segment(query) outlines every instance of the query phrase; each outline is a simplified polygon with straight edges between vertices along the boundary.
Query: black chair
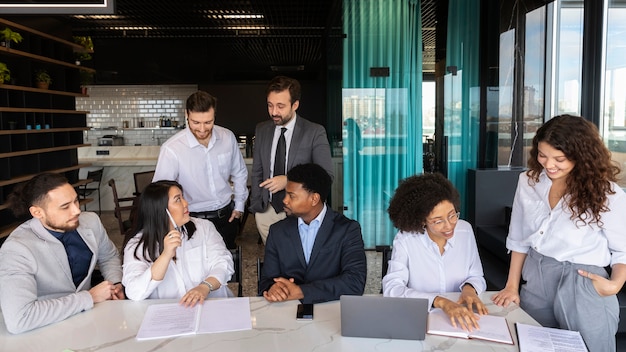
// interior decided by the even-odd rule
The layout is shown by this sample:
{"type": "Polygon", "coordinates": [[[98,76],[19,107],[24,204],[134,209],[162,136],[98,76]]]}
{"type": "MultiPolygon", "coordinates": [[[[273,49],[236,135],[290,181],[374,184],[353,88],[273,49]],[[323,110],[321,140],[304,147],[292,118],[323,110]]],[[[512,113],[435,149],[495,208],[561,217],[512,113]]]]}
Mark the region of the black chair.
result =
{"type": "MultiPolygon", "coordinates": [[[[93,193],[93,192],[97,192],[98,196],[98,214],[101,214],[101,204],[100,189],[101,181],[103,174],[103,168],[96,170],[92,171],[88,171],[86,178],[92,181],[78,187],[77,192],[80,199],[85,200],[87,196],[93,193]]],[[[84,210],[86,210],[86,203],[87,202],[83,203],[84,210]]]]}
{"type": "Polygon", "coordinates": [[[382,292],[382,280],[386,274],[388,270],[388,265],[389,261],[391,258],[392,250],[391,246],[387,245],[382,245],[380,246],[376,246],[376,251],[378,252],[382,252],[381,279],[381,294],[382,292]]]}
{"type": "Polygon", "coordinates": [[[127,197],[119,198],[118,195],[114,179],[112,179],[107,182],[112,189],[113,198],[115,207],[114,210],[114,214],[118,221],[119,226],[120,230],[120,234],[124,237],[124,241],[123,245],[125,245],[132,230],[134,223],[134,217],[135,217],[138,204],[137,203],[137,197],[127,197]],[[122,212],[129,212],[129,216],[124,220],[122,212]],[[130,203],[130,205],[123,205],[120,203],[130,203]]]}
{"type": "Polygon", "coordinates": [[[232,283],[238,283],[238,297],[243,297],[243,267],[242,252],[242,248],[243,247],[239,246],[235,249],[230,249],[233,258],[234,266],[234,272],[231,278],[232,279],[227,282],[232,283]]]}
{"type": "Polygon", "coordinates": [[[262,296],[262,292],[260,292],[260,287],[262,272],[263,265],[263,261],[261,258],[257,258],[257,294],[258,296],[262,296]]]}
{"type": "Polygon", "coordinates": [[[134,178],[135,190],[134,194],[135,196],[139,196],[145,188],[145,187],[151,183],[155,172],[153,169],[152,171],[138,172],[133,174],[134,178]]]}

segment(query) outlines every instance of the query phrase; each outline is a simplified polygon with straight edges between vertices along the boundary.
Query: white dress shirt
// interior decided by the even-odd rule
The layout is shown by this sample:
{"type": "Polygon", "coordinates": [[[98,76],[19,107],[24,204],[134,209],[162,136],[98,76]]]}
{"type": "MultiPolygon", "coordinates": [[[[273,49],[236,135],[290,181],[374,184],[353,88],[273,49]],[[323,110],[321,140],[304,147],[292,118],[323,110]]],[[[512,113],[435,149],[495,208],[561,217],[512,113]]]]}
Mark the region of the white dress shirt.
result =
{"type": "Polygon", "coordinates": [[[135,251],[142,234],[140,233],[129,241],[124,250],[123,278],[122,282],[125,287],[128,298],[133,300],[154,299],[180,299],[191,289],[197,286],[210,275],[215,278],[223,285],[215,291],[211,292],[210,297],[228,297],[232,295],[226,284],[234,272],[233,260],[231,253],[226,247],[222,238],[211,221],[191,217],[197,229],[190,240],[184,235],[181,246],[176,251],[176,262],[170,261],[167,271],[163,279],[159,281],[153,280],[151,269],[152,263],[143,258],[143,246],[139,247],[138,256],[143,259],[135,258],[135,251]]]}
{"type": "Polygon", "coordinates": [[[200,144],[190,130],[186,128],[168,139],[161,147],[153,181],[164,180],[175,180],[183,186],[184,192],[184,198],[189,202],[189,212],[197,212],[218,210],[228,205],[234,197],[236,211],[243,212],[248,193],[247,183],[248,171],[234,135],[230,130],[217,125],[213,127],[212,134],[207,148],[200,144]]]}
{"type": "Polygon", "coordinates": [[[399,232],[394,239],[392,254],[389,264],[387,273],[383,279],[383,295],[389,297],[427,298],[431,308],[434,298],[440,294],[448,292],[460,292],[464,284],[471,284],[479,295],[486,289],[486,285],[474,235],[471,225],[463,220],[459,220],[455,228],[453,237],[449,239],[444,247],[444,253],[440,254],[438,245],[425,233],[399,232]]]}
{"type": "Polygon", "coordinates": [[[612,188],[617,193],[608,195],[607,204],[609,211],[601,214],[602,228],[595,224],[587,224],[571,219],[572,214],[567,205],[567,196],[562,198],[554,208],[550,208],[548,196],[552,183],[551,179],[543,171],[540,175],[538,182],[532,186],[528,183],[529,179],[525,172],[520,175],[512,209],[511,220],[506,245],[509,250],[526,254],[531,247],[540,254],[559,260],[580,264],[595,265],[601,267],[618,263],[626,263],[626,196],[624,192],[617,184],[613,183],[612,188]]]}

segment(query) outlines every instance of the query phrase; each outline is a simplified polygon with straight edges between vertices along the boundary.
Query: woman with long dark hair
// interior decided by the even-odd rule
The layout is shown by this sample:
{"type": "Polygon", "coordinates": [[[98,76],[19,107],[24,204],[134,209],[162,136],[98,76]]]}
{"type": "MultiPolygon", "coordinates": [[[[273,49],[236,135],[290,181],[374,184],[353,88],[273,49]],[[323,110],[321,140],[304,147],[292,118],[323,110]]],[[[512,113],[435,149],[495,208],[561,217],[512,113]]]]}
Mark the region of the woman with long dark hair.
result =
{"type": "Polygon", "coordinates": [[[127,243],[124,250],[123,281],[129,299],[138,300],[149,298],[180,298],[182,304],[193,306],[197,303],[202,303],[206,297],[229,297],[233,295],[226,284],[234,272],[232,255],[225,245],[221,236],[210,221],[189,216],[188,203],[183,197],[182,186],[174,181],[159,181],[149,184],[142,193],[139,206],[136,230],[135,234],[127,243]]]}

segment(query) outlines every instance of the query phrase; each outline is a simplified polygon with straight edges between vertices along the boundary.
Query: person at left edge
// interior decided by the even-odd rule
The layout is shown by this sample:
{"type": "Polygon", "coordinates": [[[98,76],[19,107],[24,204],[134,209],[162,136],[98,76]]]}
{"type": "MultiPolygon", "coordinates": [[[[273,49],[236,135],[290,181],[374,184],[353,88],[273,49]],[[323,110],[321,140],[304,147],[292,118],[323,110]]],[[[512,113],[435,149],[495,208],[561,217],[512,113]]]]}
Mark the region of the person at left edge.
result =
{"type": "Polygon", "coordinates": [[[91,212],[81,212],[76,191],[64,176],[54,173],[42,173],[15,187],[8,200],[13,213],[18,217],[28,214],[33,218],[24,222],[11,233],[0,249],[0,305],[7,329],[10,333],[20,333],[61,321],[86,310],[93,308],[95,304],[108,300],[125,299],[124,290],[121,284],[122,276],[121,260],[117,249],[108,236],[104,227],[97,215],[91,212]],[[97,265],[105,280],[92,287],[92,277],[97,265]]]}
{"type": "Polygon", "coordinates": [[[191,217],[209,219],[215,226],[229,249],[236,248],[235,239],[239,232],[240,221],[248,195],[247,181],[248,172],[234,134],[228,129],[215,125],[215,116],[217,99],[205,91],[199,91],[190,95],[186,102],[187,127],[170,138],[161,146],[153,181],[164,180],[175,180],[184,187],[184,197],[189,203],[189,209],[191,217]]]}

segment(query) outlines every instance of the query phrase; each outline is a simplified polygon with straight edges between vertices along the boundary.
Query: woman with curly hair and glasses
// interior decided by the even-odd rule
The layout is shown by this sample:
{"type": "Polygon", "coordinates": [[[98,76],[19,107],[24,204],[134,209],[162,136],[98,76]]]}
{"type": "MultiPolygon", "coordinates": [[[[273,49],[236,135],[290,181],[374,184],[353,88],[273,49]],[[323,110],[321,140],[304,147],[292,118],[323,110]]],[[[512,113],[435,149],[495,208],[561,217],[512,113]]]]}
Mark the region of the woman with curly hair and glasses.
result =
{"type": "Polygon", "coordinates": [[[395,227],[400,230],[393,242],[393,249],[387,273],[383,279],[383,296],[396,297],[427,298],[432,307],[441,308],[450,319],[453,326],[457,326],[470,331],[479,328],[479,316],[473,313],[474,307],[479,314],[487,314],[487,309],[478,296],[487,288],[471,224],[459,219],[460,194],[442,174],[425,174],[410,177],[402,181],[396,190],[388,210],[389,216],[395,227]],[[460,298],[456,302],[439,295],[447,292],[461,292],[460,298]]]}
{"type": "Polygon", "coordinates": [[[514,200],[510,226],[506,244],[512,255],[506,287],[492,298],[494,303],[505,307],[512,302],[517,303],[543,326],[580,331],[590,351],[615,351],[615,339],[619,318],[619,308],[616,296],[626,279],[626,197],[624,192],[615,182],[620,170],[611,160],[611,154],[602,141],[595,125],[581,117],[562,115],[553,118],[539,128],[533,140],[528,163],[529,170],[520,175],[514,200]],[[610,276],[605,269],[608,265],[612,268],[610,276]],[[519,291],[521,278],[526,281],[519,291]]]}

